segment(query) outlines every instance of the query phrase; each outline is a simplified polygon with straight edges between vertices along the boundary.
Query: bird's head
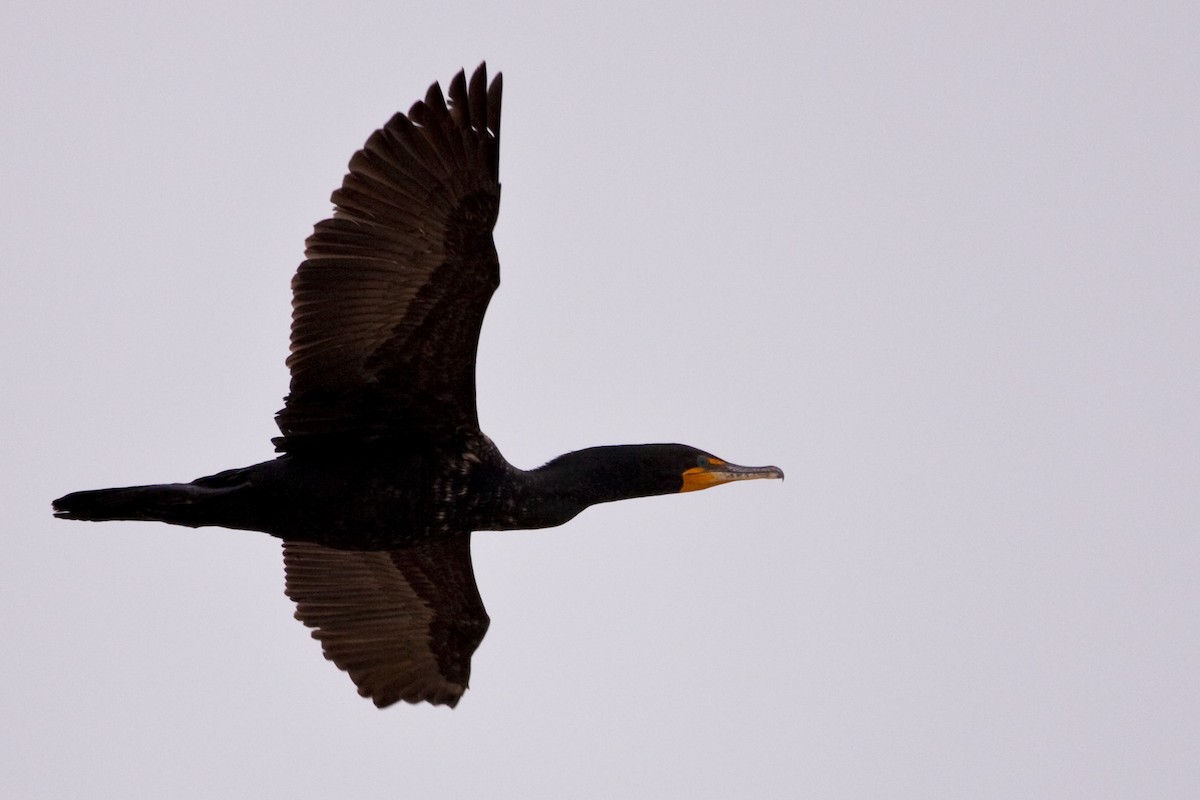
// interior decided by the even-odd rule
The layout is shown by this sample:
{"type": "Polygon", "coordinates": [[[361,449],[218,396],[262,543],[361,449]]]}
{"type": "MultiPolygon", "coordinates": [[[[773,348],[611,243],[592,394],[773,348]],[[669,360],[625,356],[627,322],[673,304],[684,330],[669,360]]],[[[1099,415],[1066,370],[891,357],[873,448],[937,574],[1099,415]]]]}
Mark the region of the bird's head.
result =
{"type": "Polygon", "coordinates": [[[589,502],[601,502],[632,497],[694,491],[734,481],[785,477],[781,469],[774,466],[752,467],[740,466],[693,447],[680,444],[639,444],[595,447],[569,453],[547,464],[541,471],[562,477],[563,485],[586,486],[595,497],[589,502]]]}

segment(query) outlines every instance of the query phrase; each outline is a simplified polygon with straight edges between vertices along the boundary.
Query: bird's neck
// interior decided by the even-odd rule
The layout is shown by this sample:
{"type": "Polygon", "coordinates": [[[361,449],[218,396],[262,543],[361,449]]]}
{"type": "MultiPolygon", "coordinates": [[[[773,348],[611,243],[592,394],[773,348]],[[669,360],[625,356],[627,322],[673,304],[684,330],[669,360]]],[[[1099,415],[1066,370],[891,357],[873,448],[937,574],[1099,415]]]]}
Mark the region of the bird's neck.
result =
{"type": "Polygon", "coordinates": [[[516,496],[520,527],[530,528],[555,526],[566,522],[591,505],[639,497],[678,492],[680,488],[679,482],[663,481],[660,475],[649,473],[645,465],[643,444],[590,448],[565,454],[536,469],[520,472],[516,496]]]}

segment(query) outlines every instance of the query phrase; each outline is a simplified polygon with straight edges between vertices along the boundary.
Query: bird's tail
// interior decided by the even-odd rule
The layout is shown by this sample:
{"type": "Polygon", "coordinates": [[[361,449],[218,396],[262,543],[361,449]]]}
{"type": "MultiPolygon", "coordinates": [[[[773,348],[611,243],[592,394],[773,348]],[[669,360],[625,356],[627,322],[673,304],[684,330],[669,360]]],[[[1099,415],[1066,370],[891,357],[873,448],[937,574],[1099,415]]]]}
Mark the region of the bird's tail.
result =
{"type": "Polygon", "coordinates": [[[196,519],[200,506],[214,494],[214,490],[190,484],[163,484],[73,492],[53,501],[54,515],[59,518],[97,521],[120,520],[138,520],[159,521],[187,525],[209,524],[196,519]]]}

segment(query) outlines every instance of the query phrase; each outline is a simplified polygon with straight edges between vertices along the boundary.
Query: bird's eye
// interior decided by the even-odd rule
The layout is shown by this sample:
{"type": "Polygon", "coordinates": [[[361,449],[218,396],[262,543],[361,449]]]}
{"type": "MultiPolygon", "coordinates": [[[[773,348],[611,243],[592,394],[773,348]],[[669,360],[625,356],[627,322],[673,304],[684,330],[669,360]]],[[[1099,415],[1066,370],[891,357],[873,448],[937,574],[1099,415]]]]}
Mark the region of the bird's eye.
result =
{"type": "Polygon", "coordinates": [[[701,455],[697,459],[697,464],[699,467],[707,469],[710,465],[710,459],[706,456],[701,455]]]}

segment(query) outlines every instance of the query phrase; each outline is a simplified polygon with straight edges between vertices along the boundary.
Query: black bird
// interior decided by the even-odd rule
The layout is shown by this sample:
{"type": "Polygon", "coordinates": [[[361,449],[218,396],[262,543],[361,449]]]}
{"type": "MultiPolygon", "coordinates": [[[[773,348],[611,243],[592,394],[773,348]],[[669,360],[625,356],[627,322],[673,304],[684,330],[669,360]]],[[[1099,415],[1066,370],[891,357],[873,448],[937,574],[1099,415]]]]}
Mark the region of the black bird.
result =
{"type": "Polygon", "coordinates": [[[341,188],[333,193],[334,216],[317,224],[306,244],[306,258],[294,276],[289,395],[276,418],[282,435],[272,440],[282,455],[270,461],[182,483],[75,492],[53,502],[56,517],[87,520],[151,520],[192,527],[211,525],[266,532],[283,540],[287,594],[331,661],[350,675],[362,695],[381,707],[400,701],[455,705],[468,685],[470,660],[490,624],[474,581],[469,548],[471,531],[543,528],[560,525],[595,503],[701,489],[735,480],[784,477],[776,466],[742,468],[680,443],[596,447],[566,454],[528,472],[510,465],[478,425],[474,374],[478,335],[488,302],[500,281],[492,234],[501,197],[498,170],[502,79],[498,73],[489,87],[483,63],[468,80],[460,71],[449,84],[449,103],[436,82],[406,115],[398,113],[353,156],[341,188]]]}

